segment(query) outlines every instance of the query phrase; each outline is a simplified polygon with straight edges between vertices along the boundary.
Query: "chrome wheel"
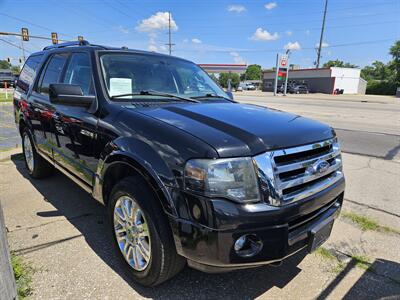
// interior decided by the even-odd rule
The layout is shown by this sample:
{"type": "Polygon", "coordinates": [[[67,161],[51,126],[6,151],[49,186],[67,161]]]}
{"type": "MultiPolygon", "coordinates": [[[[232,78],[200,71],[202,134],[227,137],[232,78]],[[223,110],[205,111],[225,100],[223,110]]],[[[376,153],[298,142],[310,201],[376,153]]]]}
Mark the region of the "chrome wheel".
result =
{"type": "Polygon", "coordinates": [[[25,133],[23,139],[24,155],[27,166],[30,172],[32,172],[34,168],[34,156],[31,141],[27,133],[25,133]]]}
{"type": "Polygon", "coordinates": [[[137,202],[128,196],[121,196],[116,202],[113,215],[115,236],[122,254],[129,265],[136,271],[143,271],[149,264],[151,257],[151,246],[150,235],[147,222],[142,211],[137,202]]]}

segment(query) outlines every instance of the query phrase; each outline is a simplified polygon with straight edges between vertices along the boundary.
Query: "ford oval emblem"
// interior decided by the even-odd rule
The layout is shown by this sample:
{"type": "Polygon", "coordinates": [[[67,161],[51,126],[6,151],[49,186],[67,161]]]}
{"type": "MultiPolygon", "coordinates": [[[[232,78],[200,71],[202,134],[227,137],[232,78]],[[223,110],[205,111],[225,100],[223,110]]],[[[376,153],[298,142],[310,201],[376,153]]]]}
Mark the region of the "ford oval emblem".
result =
{"type": "Polygon", "coordinates": [[[307,168],[306,172],[309,174],[320,174],[324,173],[329,169],[330,165],[327,161],[323,160],[317,160],[317,161],[307,168]]]}

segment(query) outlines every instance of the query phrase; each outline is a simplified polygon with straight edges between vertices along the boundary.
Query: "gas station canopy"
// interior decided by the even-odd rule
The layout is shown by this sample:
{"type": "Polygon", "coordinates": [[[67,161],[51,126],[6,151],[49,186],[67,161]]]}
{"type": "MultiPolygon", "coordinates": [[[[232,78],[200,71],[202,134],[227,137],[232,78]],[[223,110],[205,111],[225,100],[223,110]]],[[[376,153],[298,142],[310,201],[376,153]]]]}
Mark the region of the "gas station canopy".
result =
{"type": "Polygon", "coordinates": [[[247,65],[245,64],[200,64],[198,65],[208,73],[243,73],[246,71],[247,65]]]}

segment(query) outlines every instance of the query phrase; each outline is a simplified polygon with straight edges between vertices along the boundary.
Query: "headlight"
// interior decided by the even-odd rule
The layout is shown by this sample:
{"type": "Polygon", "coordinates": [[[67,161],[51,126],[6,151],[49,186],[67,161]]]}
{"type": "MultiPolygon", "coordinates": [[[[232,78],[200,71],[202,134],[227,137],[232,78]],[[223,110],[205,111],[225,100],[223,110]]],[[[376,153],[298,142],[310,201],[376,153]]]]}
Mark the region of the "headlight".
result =
{"type": "Polygon", "coordinates": [[[254,202],[260,200],[260,196],[257,177],[253,163],[252,158],[233,158],[231,159],[217,159],[213,160],[205,159],[195,159],[188,161],[185,167],[185,188],[194,192],[197,192],[209,197],[221,197],[240,202],[254,202]]]}

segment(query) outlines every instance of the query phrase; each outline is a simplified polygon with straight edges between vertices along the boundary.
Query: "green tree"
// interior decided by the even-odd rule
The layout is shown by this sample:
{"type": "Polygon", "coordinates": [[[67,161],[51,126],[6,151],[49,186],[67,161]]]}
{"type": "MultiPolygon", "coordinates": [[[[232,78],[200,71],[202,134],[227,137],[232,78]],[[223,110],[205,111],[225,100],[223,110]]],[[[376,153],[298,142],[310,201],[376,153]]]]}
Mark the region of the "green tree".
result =
{"type": "Polygon", "coordinates": [[[217,83],[219,83],[219,81],[217,77],[216,78],[215,74],[212,73],[208,75],[217,83]]]}
{"type": "Polygon", "coordinates": [[[236,88],[238,85],[240,81],[240,76],[236,73],[220,73],[219,80],[220,85],[225,88],[229,87],[228,86],[228,80],[231,79],[231,83],[232,87],[236,88]]]}
{"type": "Polygon", "coordinates": [[[362,69],[361,70],[361,77],[367,81],[369,81],[374,78],[375,74],[375,70],[374,67],[370,66],[366,66],[362,69]]]}
{"type": "Polygon", "coordinates": [[[361,71],[361,75],[367,82],[367,94],[395,95],[396,88],[400,86],[400,41],[396,41],[391,47],[389,51],[393,59],[386,64],[382,62],[378,61],[374,61],[371,66],[365,66],[361,71]]]}
{"type": "Polygon", "coordinates": [[[393,59],[390,65],[390,67],[394,72],[394,79],[397,85],[400,86],[400,40],[399,40],[395,42],[390,49],[389,53],[391,54],[393,59]]]}
{"type": "Polygon", "coordinates": [[[10,69],[11,65],[7,60],[0,60],[0,69],[10,69]]]}
{"type": "Polygon", "coordinates": [[[12,73],[18,75],[20,72],[20,67],[18,66],[11,66],[11,69],[12,73]]]}
{"type": "Polygon", "coordinates": [[[338,59],[334,60],[330,60],[325,63],[324,64],[323,66],[324,68],[335,67],[354,68],[358,68],[359,67],[355,65],[347,62],[342,61],[338,59]]]}
{"type": "Polygon", "coordinates": [[[371,80],[388,80],[392,77],[392,73],[393,73],[390,68],[390,65],[379,61],[374,61],[371,66],[367,66],[362,69],[361,72],[361,77],[368,81],[371,80]]]}
{"type": "Polygon", "coordinates": [[[253,64],[248,66],[244,74],[243,73],[240,77],[241,80],[260,80],[262,72],[262,68],[260,65],[256,64],[253,64]]]}

